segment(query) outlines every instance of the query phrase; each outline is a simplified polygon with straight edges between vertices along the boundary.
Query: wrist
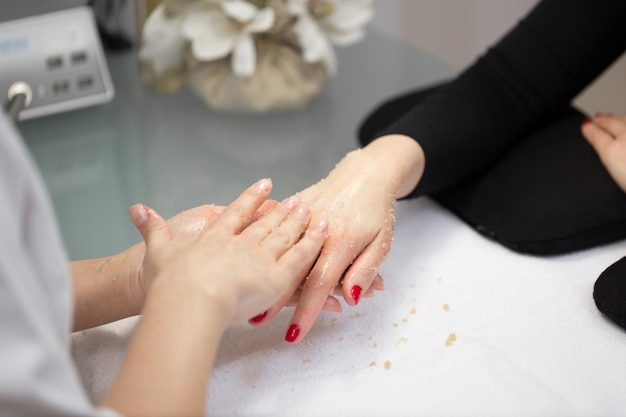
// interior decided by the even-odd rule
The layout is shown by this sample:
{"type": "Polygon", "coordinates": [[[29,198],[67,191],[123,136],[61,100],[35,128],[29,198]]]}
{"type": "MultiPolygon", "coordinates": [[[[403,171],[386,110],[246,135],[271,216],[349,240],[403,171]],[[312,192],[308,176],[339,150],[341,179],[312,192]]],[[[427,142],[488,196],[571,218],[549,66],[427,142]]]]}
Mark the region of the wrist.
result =
{"type": "Polygon", "coordinates": [[[127,350],[125,359],[114,382],[100,404],[113,409],[125,415],[201,415],[205,407],[206,394],[215,357],[223,334],[231,318],[229,311],[220,303],[215,302],[202,291],[178,274],[171,276],[162,274],[155,277],[149,288],[141,316],[127,350]]]}
{"type": "Polygon", "coordinates": [[[119,254],[108,257],[70,262],[74,300],[74,331],[83,330],[139,314],[143,303],[143,296],[138,286],[137,276],[143,255],[143,247],[136,245],[119,254]]]}
{"type": "Polygon", "coordinates": [[[187,310],[205,313],[209,312],[214,322],[211,326],[216,326],[220,332],[226,329],[233,321],[236,314],[236,303],[233,295],[222,291],[220,287],[197,282],[184,276],[169,276],[165,274],[159,274],[153,279],[145,297],[145,306],[142,312],[143,315],[148,309],[172,307],[180,309],[181,300],[183,300],[187,310]],[[215,317],[220,319],[215,321],[215,317]]]}
{"type": "Polygon", "coordinates": [[[126,301],[128,315],[131,316],[140,314],[144,304],[146,296],[146,290],[143,284],[142,268],[143,264],[143,259],[145,251],[145,244],[142,241],[128,248],[114,257],[119,269],[118,278],[125,281],[126,285],[124,286],[125,290],[123,297],[126,301]]]}
{"type": "Polygon", "coordinates": [[[395,198],[401,198],[406,196],[412,192],[417,186],[423,175],[425,164],[425,158],[423,150],[417,141],[408,136],[399,134],[391,134],[377,138],[362,149],[362,151],[375,160],[380,167],[379,172],[389,176],[389,179],[394,185],[395,198]]]}

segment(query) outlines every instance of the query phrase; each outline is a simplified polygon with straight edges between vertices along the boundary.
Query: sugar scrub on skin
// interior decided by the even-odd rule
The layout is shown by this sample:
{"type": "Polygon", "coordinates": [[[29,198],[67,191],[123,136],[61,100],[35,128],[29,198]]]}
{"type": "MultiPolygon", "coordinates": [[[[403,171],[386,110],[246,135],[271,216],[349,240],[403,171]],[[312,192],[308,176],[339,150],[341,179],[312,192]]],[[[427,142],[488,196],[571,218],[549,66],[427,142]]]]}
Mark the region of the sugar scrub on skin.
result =
{"type": "Polygon", "coordinates": [[[176,233],[192,235],[196,235],[203,231],[207,227],[208,223],[207,218],[202,216],[192,217],[186,214],[186,212],[182,212],[172,220],[171,226],[172,230],[176,233]]]}
{"type": "Polygon", "coordinates": [[[198,218],[196,219],[195,219],[187,225],[185,232],[187,233],[194,234],[198,234],[202,231],[207,227],[207,219],[203,218],[198,218]]]}

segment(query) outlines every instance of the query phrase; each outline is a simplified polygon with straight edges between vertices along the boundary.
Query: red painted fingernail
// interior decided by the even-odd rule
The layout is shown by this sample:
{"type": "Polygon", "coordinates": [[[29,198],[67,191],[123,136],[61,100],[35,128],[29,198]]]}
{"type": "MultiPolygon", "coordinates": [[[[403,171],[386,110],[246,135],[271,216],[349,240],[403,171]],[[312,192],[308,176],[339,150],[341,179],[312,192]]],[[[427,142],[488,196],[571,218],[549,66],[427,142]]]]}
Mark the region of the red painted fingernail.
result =
{"type": "Polygon", "coordinates": [[[268,312],[266,311],[262,313],[249,320],[251,322],[255,323],[259,323],[264,320],[267,315],[268,312]]]}
{"type": "Polygon", "coordinates": [[[296,324],[292,324],[289,328],[285,336],[285,340],[288,342],[295,342],[300,332],[300,327],[296,324]]]}
{"type": "Polygon", "coordinates": [[[582,124],[583,126],[588,124],[592,122],[588,119],[584,119],[582,122],[582,124]]]}
{"type": "Polygon", "coordinates": [[[356,285],[354,286],[353,286],[350,292],[350,293],[356,304],[358,304],[361,297],[362,289],[360,286],[356,285]]]}
{"type": "Polygon", "coordinates": [[[603,113],[601,112],[596,112],[594,115],[595,118],[599,118],[603,116],[603,113]]]}

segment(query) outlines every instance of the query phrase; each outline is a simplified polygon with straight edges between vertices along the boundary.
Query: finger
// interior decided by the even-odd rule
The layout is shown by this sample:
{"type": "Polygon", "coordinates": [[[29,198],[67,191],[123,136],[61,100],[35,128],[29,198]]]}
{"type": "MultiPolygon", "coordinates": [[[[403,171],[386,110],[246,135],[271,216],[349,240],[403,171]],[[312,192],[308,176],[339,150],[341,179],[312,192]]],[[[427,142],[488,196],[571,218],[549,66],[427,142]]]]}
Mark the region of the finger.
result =
{"type": "Polygon", "coordinates": [[[254,212],[253,220],[260,217],[264,215],[275,207],[278,202],[274,200],[267,200],[263,202],[263,203],[255,213],[254,212]]]}
{"type": "Polygon", "coordinates": [[[375,278],[372,284],[372,287],[376,290],[381,291],[385,289],[385,285],[383,277],[379,274],[375,277],[375,278]]]}
{"type": "Polygon", "coordinates": [[[173,236],[196,236],[208,227],[221,213],[224,209],[224,206],[206,205],[202,205],[197,207],[183,211],[167,220],[168,224],[172,231],[173,236]]]}
{"type": "MultiPolygon", "coordinates": [[[[285,306],[294,306],[299,302],[306,279],[296,283],[292,287],[288,289],[272,308],[268,310],[267,315],[264,321],[266,322],[270,320],[285,306]]],[[[337,285],[328,296],[322,308],[324,310],[328,310],[337,312],[341,312],[342,308],[340,302],[335,296],[342,296],[343,292],[341,286],[337,285]]],[[[308,275],[308,270],[302,275],[304,276],[308,275]]]]}
{"type": "MultiPolygon", "coordinates": [[[[250,323],[254,325],[261,325],[267,323],[281,311],[284,306],[296,306],[299,302],[302,292],[303,283],[289,297],[290,291],[270,309],[250,320],[250,323]]],[[[343,287],[339,284],[333,288],[332,294],[328,296],[323,305],[322,310],[334,312],[341,312],[342,308],[341,304],[335,296],[343,296],[343,287]]],[[[381,291],[385,289],[383,276],[377,274],[373,281],[371,286],[362,294],[362,298],[371,298],[375,296],[375,291],[381,291]]]]}
{"type": "MultiPolygon", "coordinates": [[[[183,211],[183,213],[192,212],[195,214],[200,215],[204,213],[211,221],[222,213],[227,206],[219,206],[211,204],[206,204],[189,210],[183,211]],[[198,213],[195,213],[195,210],[198,210],[198,213]]],[[[253,216],[253,220],[258,217],[262,216],[271,210],[278,202],[274,200],[266,200],[256,211],[253,216]]]]}
{"type": "MultiPolygon", "coordinates": [[[[332,289],[330,294],[333,296],[343,296],[343,291],[342,287],[340,283],[339,283],[332,289]]],[[[297,289],[300,291],[302,291],[304,287],[305,282],[301,284],[301,286],[297,289]]]]}
{"type": "Polygon", "coordinates": [[[155,211],[144,205],[140,204],[135,204],[129,210],[130,216],[134,224],[142,236],[148,248],[166,241],[171,240],[172,234],[167,222],[155,211]]]}
{"type": "Polygon", "coordinates": [[[602,114],[598,113],[594,118],[594,123],[598,126],[606,131],[611,135],[615,137],[620,135],[626,131],[626,125],[623,119],[619,117],[615,116],[611,114],[602,114]]]}
{"type": "MultiPolygon", "coordinates": [[[[218,206],[211,204],[205,204],[191,209],[185,210],[167,220],[174,236],[193,236],[197,235],[209,227],[224,210],[226,206],[218,206]]],[[[274,200],[266,200],[253,215],[251,221],[255,220],[273,208],[278,203],[274,200]]]]}
{"type": "MultiPolygon", "coordinates": [[[[273,307],[253,318],[249,320],[249,323],[255,326],[261,326],[268,323],[286,306],[295,306],[298,302],[301,294],[301,290],[297,290],[284,302],[276,303],[273,307]]],[[[322,310],[333,312],[342,312],[342,307],[338,299],[332,296],[328,296],[323,305],[322,310]]]]}
{"type": "Polygon", "coordinates": [[[266,200],[272,188],[272,183],[270,179],[262,179],[249,187],[235,200],[225,208],[221,215],[214,221],[210,228],[216,228],[224,231],[227,233],[237,234],[241,232],[251,220],[254,214],[262,205],[266,200]]]}
{"type": "Polygon", "coordinates": [[[362,298],[371,298],[375,296],[375,293],[376,291],[373,286],[371,286],[362,294],[362,298]]]}
{"type": "Polygon", "coordinates": [[[268,310],[262,319],[257,318],[254,324],[259,324],[261,321],[266,322],[270,320],[285,306],[296,292],[299,292],[299,286],[311,269],[311,267],[320,251],[327,233],[328,226],[326,221],[322,221],[308,230],[296,245],[289,249],[278,261],[285,269],[298,271],[291,283],[273,307],[268,310]]]}
{"type": "Polygon", "coordinates": [[[247,239],[251,239],[260,242],[276,229],[288,216],[290,212],[297,206],[300,201],[300,197],[294,196],[278,204],[276,204],[274,208],[253,222],[242,231],[241,234],[246,236],[247,239]]]}
{"type": "Polygon", "coordinates": [[[309,332],[327,297],[333,290],[337,283],[360,249],[352,247],[341,240],[336,244],[325,244],[322,254],[315,264],[304,286],[300,300],[293,314],[285,337],[286,341],[293,343],[298,342],[309,332]]]}
{"type": "MultiPolygon", "coordinates": [[[[328,223],[325,219],[308,228],[301,239],[281,256],[278,262],[283,268],[303,270],[303,272],[309,271],[313,263],[317,258],[320,252],[326,238],[328,229],[328,223]]],[[[298,280],[294,280],[297,286],[301,282],[304,277],[304,273],[298,280]]],[[[306,208],[306,213],[299,215],[304,216],[308,216],[308,208],[306,208]]]]}
{"type": "MultiPolygon", "coordinates": [[[[335,296],[329,295],[324,302],[322,309],[323,310],[334,312],[342,312],[342,307],[340,302],[335,296]]],[[[301,290],[297,290],[291,297],[286,304],[286,306],[296,306],[299,302],[302,292],[301,290]]]]}
{"type": "Polygon", "coordinates": [[[390,248],[390,244],[388,243],[391,239],[379,234],[358,256],[348,269],[344,275],[343,288],[343,293],[345,301],[350,305],[357,305],[363,292],[368,290],[377,276],[379,268],[388,255],[390,248]]]}
{"type": "MultiPolygon", "coordinates": [[[[374,296],[375,291],[381,291],[385,289],[384,280],[380,274],[377,274],[369,288],[362,294],[362,298],[366,298],[374,296]]],[[[333,289],[331,294],[335,296],[343,296],[343,288],[341,283],[338,283],[333,289]]],[[[301,291],[304,285],[303,282],[297,291],[301,291]]]]}
{"type": "Polygon", "coordinates": [[[310,209],[304,204],[299,204],[284,221],[275,227],[272,231],[261,243],[264,249],[277,259],[283,255],[288,250],[298,241],[304,232],[308,224],[310,217],[310,209]]]}
{"type": "Polygon", "coordinates": [[[587,119],[584,119],[582,126],[582,131],[583,135],[597,153],[601,160],[605,161],[608,155],[610,147],[615,139],[606,131],[599,126],[587,119]]]}

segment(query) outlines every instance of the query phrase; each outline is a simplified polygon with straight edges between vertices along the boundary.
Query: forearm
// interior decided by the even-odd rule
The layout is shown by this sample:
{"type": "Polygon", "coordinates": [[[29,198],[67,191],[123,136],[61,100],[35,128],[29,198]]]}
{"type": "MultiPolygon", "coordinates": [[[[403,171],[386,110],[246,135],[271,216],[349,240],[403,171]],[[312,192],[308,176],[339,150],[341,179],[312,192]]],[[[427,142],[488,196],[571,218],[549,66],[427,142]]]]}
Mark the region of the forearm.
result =
{"type": "Polygon", "coordinates": [[[417,141],[410,137],[403,135],[386,135],[375,139],[361,150],[376,162],[376,167],[377,175],[383,175],[387,176],[387,180],[395,191],[394,199],[401,198],[406,196],[416,187],[420,180],[424,171],[425,163],[423,150],[417,141]]]}
{"type": "Polygon", "coordinates": [[[74,319],[73,330],[77,331],[97,326],[139,314],[141,307],[140,295],[143,289],[137,288],[138,282],[135,278],[142,260],[143,252],[143,244],[138,244],[117,255],[110,257],[70,262],[74,297],[74,319]]]}
{"type": "Polygon", "coordinates": [[[200,291],[189,291],[185,288],[154,288],[155,284],[152,288],[120,372],[101,404],[117,411],[126,416],[200,416],[204,414],[210,375],[220,340],[226,324],[231,318],[218,297],[208,297],[200,291]]]}

